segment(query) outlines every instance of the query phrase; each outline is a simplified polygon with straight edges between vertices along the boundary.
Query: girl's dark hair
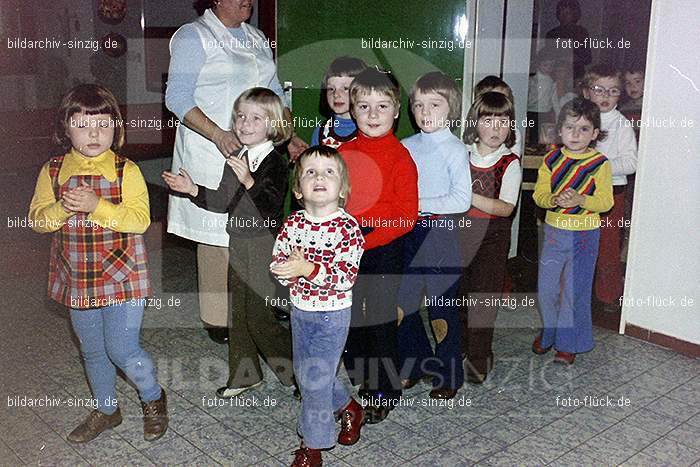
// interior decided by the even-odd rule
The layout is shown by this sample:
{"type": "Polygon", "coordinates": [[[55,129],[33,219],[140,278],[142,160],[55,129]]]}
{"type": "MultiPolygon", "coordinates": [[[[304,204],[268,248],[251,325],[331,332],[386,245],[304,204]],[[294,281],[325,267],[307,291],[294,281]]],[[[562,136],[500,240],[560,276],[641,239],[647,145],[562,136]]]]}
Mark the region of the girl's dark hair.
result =
{"type": "Polygon", "coordinates": [[[556,126],[557,132],[560,132],[567,117],[571,117],[577,119],[584,118],[593,124],[593,129],[599,129],[599,134],[596,141],[603,141],[608,133],[601,129],[601,124],[600,111],[597,105],[591,101],[581,97],[577,97],[566,103],[562,108],[558,117],[556,126]]]}
{"type": "Polygon", "coordinates": [[[514,128],[515,116],[514,107],[512,101],[505,95],[499,92],[491,91],[478,95],[475,99],[469,111],[466,122],[467,126],[464,136],[465,143],[472,144],[478,141],[478,120],[482,117],[486,116],[507,117],[510,119],[508,135],[503,143],[508,147],[512,147],[515,143],[515,132],[514,128]]]}
{"type": "Polygon", "coordinates": [[[510,87],[504,80],[497,76],[493,75],[488,75],[478,82],[474,88],[474,96],[477,96],[481,94],[486,92],[493,91],[496,89],[501,88],[506,91],[506,95],[514,104],[514,97],[512,91],[510,87]]]}
{"type": "Polygon", "coordinates": [[[82,112],[88,115],[110,114],[115,131],[111,149],[117,151],[123,146],[125,138],[124,123],[116,98],[107,88],[96,84],[82,84],[70,89],[62,99],[56,116],[54,138],[54,142],[67,151],[72,145],[67,133],[71,119],[74,114],[82,112]]]}
{"type": "Polygon", "coordinates": [[[323,80],[322,87],[325,90],[327,86],[328,79],[332,77],[355,77],[367,68],[366,62],[358,58],[346,56],[342,56],[335,59],[329,66],[326,72],[323,80]]]}

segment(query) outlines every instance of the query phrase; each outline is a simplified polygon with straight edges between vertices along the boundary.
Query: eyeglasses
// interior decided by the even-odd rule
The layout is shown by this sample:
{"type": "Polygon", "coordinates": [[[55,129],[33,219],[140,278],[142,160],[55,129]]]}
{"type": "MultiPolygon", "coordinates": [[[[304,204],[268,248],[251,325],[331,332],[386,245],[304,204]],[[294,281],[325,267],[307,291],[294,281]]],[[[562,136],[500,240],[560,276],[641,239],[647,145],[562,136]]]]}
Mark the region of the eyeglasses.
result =
{"type": "Polygon", "coordinates": [[[619,97],[621,94],[621,90],[615,87],[608,89],[598,85],[594,85],[589,88],[594,95],[598,97],[605,95],[612,97],[619,97]]]}

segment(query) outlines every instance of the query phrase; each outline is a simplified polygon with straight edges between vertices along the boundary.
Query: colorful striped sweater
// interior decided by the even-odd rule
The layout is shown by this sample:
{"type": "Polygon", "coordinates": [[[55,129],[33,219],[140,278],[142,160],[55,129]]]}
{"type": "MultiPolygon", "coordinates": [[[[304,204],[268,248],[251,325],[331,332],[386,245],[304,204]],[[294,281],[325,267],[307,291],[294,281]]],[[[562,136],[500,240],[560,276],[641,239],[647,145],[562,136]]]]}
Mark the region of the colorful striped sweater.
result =
{"type": "Polygon", "coordinates": [[[600,213],[610,210],[613,205],[612,178],[612,171],[610,163],[604,155],[591,148],[583,154],[572,153],[563,147],[552,151],[546,155],[538,172],[538,177],[533,196],[535,203],[542,208],[547,209],[545,222],[550,225],[565,230],[581,231],[597,229],[600,225],[600,213]],[[552,201],[554,197],[567,188],[572,188],[580,194],[584,195],[585,200],[581,205],[570,208],[563,208],[555,205],[552,201]]]}

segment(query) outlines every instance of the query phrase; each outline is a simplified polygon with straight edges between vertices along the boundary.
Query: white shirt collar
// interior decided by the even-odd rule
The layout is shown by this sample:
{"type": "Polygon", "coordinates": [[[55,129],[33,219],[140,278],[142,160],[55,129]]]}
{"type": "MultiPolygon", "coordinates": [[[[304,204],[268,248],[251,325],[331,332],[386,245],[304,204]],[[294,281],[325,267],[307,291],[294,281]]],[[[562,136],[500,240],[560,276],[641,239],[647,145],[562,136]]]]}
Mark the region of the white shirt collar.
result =
{"type": "Polygon", "coordinates": [[[255,172],[267,155],[274,150],[274,144],[269,140],[265,142],[250,148],[244,145],[241,149],[241,152],[247,151],[248,162],[249,168],[251,172],[255,172]]]}
{"type": "Polygon", "coordinates": [[[497,150],[483,156],[479,154],[476,143],[472,143],[474,144],[469,145],[470,159],[471,162],[478,167],[489,167],[498,161],[503,155],[510,154],[512,151],[502,143],[497,150]]]}

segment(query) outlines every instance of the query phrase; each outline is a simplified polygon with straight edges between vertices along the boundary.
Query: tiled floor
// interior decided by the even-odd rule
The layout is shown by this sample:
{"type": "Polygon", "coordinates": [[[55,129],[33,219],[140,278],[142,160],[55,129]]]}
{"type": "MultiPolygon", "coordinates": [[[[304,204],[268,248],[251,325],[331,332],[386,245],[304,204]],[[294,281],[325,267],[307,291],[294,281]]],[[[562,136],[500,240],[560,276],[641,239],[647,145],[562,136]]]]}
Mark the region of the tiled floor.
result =
{"type": "MultiPolygon", "coordinates": [[[[65,311],[44,298],[48,239],[24,229],[3,229],[0,242],[3,248],[1,288],[4,303],[0,313],[0,465],[44,464],[61,465],[207,465],[212,464],[278,466],[290,464],[297,441],[294,422],[300,404],[267,372],[265,385],[239,398],[239,406],[218,406],[212,393],[227,377],[226,349],[209,341],[197,318],[192,249],[165,241],[160,224],[154,224],[147,236],[157,301],[147,310],[142,335],[144,347],[151,352],[158,367],[158,379],[168,392],[172,422],[166,437],[154,443],[143,442],[140,409],[135,389],[121,379],[118,388],[124,423],[85,446],[68,445],[66,435],[85,415],[88,409],[70,406],[91,397],[65,311]],[[57,406],[16,407],[18,400],[61,401],[57,406]]],[[[324,455],[326,466],[426,465],[431,466],[494,465],[700,465],[700,361],[680,356],[671,351],[596,328],[596,350],[578,358],[575,365],[567,368],[552,363],[551,356],[535,356],[529,349],[538,321],[534,308],[518,308],[501,312],[495,347],[497,367],[484,386],[464,385],[450,407],[432,407],[427,385],[419,385],[406,393],[403,407],[393,411],[386,422],[363,428],[361,441],[353,447],[339,446],[324,455]],[[614,406],[563,406],[563,401],[576,398],[583,404],[585,398],[610,398],[614,406]]],[[[26,207],[25,201],[10,204],[5,215],[21,215],[26,207]]]]}

